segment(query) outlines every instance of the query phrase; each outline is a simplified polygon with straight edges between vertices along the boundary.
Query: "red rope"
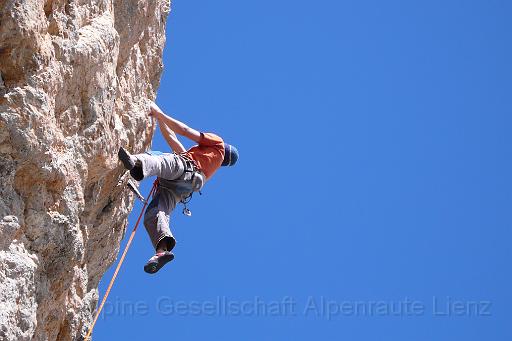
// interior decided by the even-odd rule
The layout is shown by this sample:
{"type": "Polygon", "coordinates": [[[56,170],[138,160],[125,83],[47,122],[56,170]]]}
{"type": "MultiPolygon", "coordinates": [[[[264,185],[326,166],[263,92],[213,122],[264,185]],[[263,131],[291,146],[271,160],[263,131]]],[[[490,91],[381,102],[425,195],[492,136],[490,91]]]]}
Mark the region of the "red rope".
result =
{"type": "Polygon", "coordinates": [[[134,237],[144,211],[150,198],[154,194],[159,180],[155,180],[152,188],[149,194],[144,203],[143,207],[128,241],[118,264],[104,296],[98,310],[97,311],[92,324],[84,340],[84,341],[88,341],[99,316],[108,297],[112,287],[115,281],[121,266],[123,262],[134,237]]]}

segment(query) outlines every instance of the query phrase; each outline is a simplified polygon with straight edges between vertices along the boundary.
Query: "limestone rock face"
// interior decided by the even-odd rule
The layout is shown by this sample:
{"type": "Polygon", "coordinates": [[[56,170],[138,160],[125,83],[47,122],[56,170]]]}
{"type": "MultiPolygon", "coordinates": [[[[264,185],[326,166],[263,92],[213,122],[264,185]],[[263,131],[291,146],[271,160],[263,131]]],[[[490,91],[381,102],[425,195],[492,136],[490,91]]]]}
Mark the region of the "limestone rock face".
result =
{"type": "Polygon", "coordinates": [[[0,340],[78,340],[84,336],[90,325],[98,299],[97,285],[102,275],[116,258],[134,199],[126,188],[126,175],[117,159],[117,151],[120,145],[139,153],[149,146],[153,131],[151,121],[147,116],[148,100],[154,100],[161,73],[166,19],[170,9],[169,0],[1,0],[0,5],[0,340]]]}

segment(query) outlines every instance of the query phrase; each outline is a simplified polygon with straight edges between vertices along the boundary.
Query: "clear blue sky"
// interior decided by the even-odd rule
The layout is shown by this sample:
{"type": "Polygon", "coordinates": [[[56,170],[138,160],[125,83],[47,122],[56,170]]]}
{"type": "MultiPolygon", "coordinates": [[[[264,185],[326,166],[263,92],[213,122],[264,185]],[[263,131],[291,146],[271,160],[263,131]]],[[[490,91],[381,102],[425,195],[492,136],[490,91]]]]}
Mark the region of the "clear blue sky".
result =
{"type": "MultiPolygon", "coordinates": [[[[428,341],[479,340],[508,341],[512,339],[510,308],[512,301],[511,249],[512,165],[511,159],[512,93],[512,2],[504,0],[383,1],[377,0],[175,1],[168,22],[164,72],[156,103],[197,129],[216,132],[240,149],[240,161],[236,168],[221,169],[190,205],[194,217],[186,218],[178,209],[171,220],[177,241],[176,259],[155,276],[145,274],[142,267],[153,251],[144,228],[140,229],[110,297],[109,313],[97,322],[95,340],[351,340],[428,341]]],[[[153,149],[167,150],[163,139],[157,133],[153,149]]],[[[137,204],[130,219],[130,230],[141,205],[137,204]]],[[[99,288],[104,293],[112,268],[99,288]]],[[[147,194],[152,181],[145,182],[141,189],[147,194]]]]}

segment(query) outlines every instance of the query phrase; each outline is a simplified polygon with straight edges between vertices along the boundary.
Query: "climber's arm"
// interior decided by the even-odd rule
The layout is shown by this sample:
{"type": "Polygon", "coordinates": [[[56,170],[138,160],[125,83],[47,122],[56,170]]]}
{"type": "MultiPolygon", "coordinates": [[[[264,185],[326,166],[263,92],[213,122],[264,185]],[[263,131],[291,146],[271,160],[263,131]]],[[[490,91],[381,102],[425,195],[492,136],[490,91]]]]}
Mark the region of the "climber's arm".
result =
{"type": "Polygon", "coordinates": [[[173,118],[167,115],[153,102],[150,107],[151,113],[150,111],[150,116],[154,116],[159,122],[162,127],[162,123],[172,130],[176,134],[184,136],[198,143],[200,142],[201,136],[200,132],[188,126],[184,123],[173,118]]]}
{"type": "Polygon", "coordinates": [[[159,127],[162,134],[164,138],[168,144],[175,153],[181,153],[186,151],[185,147],[183,145],[178,139],[175,133],[166,125],[161,121],[159,121],[159,127]]]}

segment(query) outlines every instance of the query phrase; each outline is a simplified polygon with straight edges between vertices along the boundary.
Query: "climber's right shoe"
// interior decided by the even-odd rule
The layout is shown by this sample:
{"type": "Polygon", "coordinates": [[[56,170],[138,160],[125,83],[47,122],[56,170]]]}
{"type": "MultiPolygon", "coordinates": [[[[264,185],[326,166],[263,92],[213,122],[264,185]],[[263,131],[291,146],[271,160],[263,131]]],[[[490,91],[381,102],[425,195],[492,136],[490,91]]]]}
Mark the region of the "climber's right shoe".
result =
{"type": "Polygon", "coordinates": [[[160,270],[165,264],[173,260],[174,259],[174,255],[172,252],[168,251],[163,251],[165,252],[158,253],[154,255],[154,256],[150,258],[144,267],[144,270],[146,273],[153,274],[160,270]]]}
{"type": "Polygon", "coordinates": [[[123,147],[120,147],[118,154],[119,159],[123,164],[124,167],[128,170],[132,170],[135,166],[135,158],[130,155],[123,147]]]}

